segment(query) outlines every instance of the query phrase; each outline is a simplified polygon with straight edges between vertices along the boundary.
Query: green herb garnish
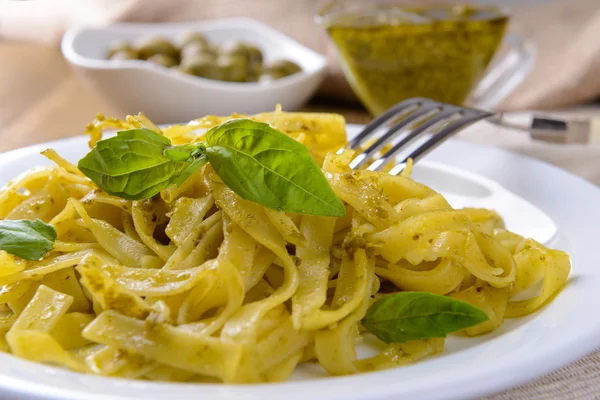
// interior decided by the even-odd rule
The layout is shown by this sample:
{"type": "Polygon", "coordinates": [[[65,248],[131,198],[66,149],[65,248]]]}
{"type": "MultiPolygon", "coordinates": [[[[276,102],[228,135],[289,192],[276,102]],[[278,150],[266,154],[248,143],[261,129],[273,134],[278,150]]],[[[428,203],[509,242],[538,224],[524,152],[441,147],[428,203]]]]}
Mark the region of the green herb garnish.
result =
{"type": "Polygon", "coordinates": [[[401,292],[386,296],[372,305],[361,322],[363,326],[381,340],[387,343],[446,337],[447,334],[476,325],[489,319],[487,313],[472,304],[445,296],[424,292],[401,292]]]}
{"type": "Polygon", "coordinates": [[[110,194],[131,200],[138,200],[152,197],[165,188],[175,184],[179,185],[209,161],[215,171],[230,188],[242,198],[253,201],[270,208],[287,212],[337,217],[345,214],[344,206],[332,190],[322,172],[304,145],[265,124],[245,119],[235,119],[223,123],[210,129],[206,134],[206,142],[173,146],[168,138],[148,129],[137,129],[119,132],[116,137],[100,141],[78,164],[79,169],[103,190],[110,194]]]}
{"type": "MultiPolygon", "coordinates": [[[[116,137],[99,141],[94,149],[78,162],[78,168],[104,191],[110,194],[129,200],[137,200],[153,197],[162,189],[176,183],[181,175],[189,166],[192,162],[183,160],[180,154],[173,156],[168,152],[173,148],[169,139],[149,129],[134,129],[119,132],[116,137]]],[[[192,150],[187,148],[189,154],[186,160],[191,158],[192,150]]]]}
{"type": "Polygon", "coordinates": [[[266,124],[248,120],[239,119],[225,122],[209,130],[206,135],[208,159],[217,173],[230,188],[244,199],[251,200],[273,209],[296,213],[329,216],[343,216],[345,212],[344,206],[334,193],[320,169],[305,146],[266,124]]]}
{"type": "Polygon", "coordinates": [[[0,249],[18,257],[29,260],[39,260],[49,251],[53,248],[53,244],[56,239],[57,235],[55,228],[51,225],[45,223],[38,219],[36,220],[0,220],[0,249]]]}

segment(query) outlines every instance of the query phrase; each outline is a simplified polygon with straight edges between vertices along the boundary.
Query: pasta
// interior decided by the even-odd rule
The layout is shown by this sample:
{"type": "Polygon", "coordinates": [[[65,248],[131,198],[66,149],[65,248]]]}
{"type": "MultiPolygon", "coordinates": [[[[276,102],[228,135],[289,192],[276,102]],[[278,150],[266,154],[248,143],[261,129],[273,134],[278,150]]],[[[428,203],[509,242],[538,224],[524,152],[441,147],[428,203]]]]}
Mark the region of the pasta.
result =
{"type": "MultiPolygon", "coordinates": [[[[353,152],[334,153],[345,144],[344,121],[339,115],[287,113],[279,111],[248,117],[269,124],[307,146],[347,211],[343,218],[283,213],[243,199],[233,192],[208,164],[182,184],[170,186],[151,199],[129,201],[102,192],[73,165],[51,150],[43,152],[57,166],[32,170],[12,180],[0,193],[0,219],[39,219],[55,227],[57,236],[53,249],[40,260],[24,260],[0,250],[0,349],[16,356],[87,373],[134,379],[201,382],[255,383],[287,380],[299,363],[317,362],[332,376],[403,366],[444,350],[443,337],[388,344],[381,353],[366,359],[357,359],[356,344],[365,331],[360,321],[374,301],[398,291],[430,292],[471,303],[487,313],[489,320],[463,330],[463,335],[480,335],[498,328],[505,319],[531,314],[552,300],[567,281],[571,265],[567,254],[505,230],[501,219],[494,211],[479,209],[454,210],[439,193],[410,179],[409,170],[398,176],[347,168],[353,152]]],[[[122,121],[100,117],[87,128],[93,147],[105,128],[146,128],[162,133],[174,143],[183,144],[203,140],[195,131],[216,125],[226,118],[212,116],[161,130],[141,115],[122,121]]]]}

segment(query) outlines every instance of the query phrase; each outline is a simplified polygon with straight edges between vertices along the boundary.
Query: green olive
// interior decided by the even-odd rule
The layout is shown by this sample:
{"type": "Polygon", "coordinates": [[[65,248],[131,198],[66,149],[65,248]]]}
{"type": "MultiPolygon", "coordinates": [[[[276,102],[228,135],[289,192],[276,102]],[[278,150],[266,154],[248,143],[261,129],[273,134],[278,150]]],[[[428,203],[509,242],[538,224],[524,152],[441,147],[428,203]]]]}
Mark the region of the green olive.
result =
{"type": "Polygon", "coordinates": [[[249,62],[252,63],[262,65],[263,59],[263,55],[259,48],[256,47],[251,45],[246,45],[246,52],[248,56],[249,62]]]}
{"type": "Polygon", "coordinates": [[[260,75],[258,79],[258,81],[263,82],[269,82],[283,78],[287,76],[286,74],[281,71],[277,70],[273,70],[275,71],[263,71],[260,75]]]}
{"type": "Polygon", "coordinates": [[[130,50],[124,49],[126,50],[122,50],[118,51],[111,55],[110,60],[134,60],[138,59],[138,56],[136,52],[132,50],[130,50]]]}
{"type": "Polygon", "coordinates": [[[213,59],[216,57],[215,50],[208,45],[204,43],[200,42],[191,42],[181,49],[181,58],[183,59],[199,55],[206,55],[212,57],[213,59]]]}
{"type": "Polygon", "coordinates": [[[258,82],[260,79],[260,72],[256,73],[253,72],[249,70],[245,82],[258,82]]]}
{"type": "Polygon", "coordinates": [[[222,78],[223,80],[235,82],[242,82],[246,81],[248,74],[248,59],[241,55],[222,55],[218,57],[217,62],[218,67],[221,69],[223,75],[222,78]]]}
{"type": "Polygon", "coordinates": [[[219,55],[227,56],[231,56],[236,55],[247,57],[248,53],[247,47],[243,42],[237,41],[229,41],[220,45],[217,50],[219,55]]]}
{"type": "Polygon", "coordinates": [[[136,43],[135,47],[141,59],[145,60],[156,54],[164,54],[170,56],[174,58],[178,58],[178,52],[174,45],[166,38],[161,36],[148,36],[140,38],[136,43]]]}
{"type": "Polygon", "coordinates": [[[191,43],[199,43],[203,44],[208,47],[209,43],[205,36],[201,33],[194,31],[188,31],[183,33],[177,38],[176,42],[181,50],[182,49],[191,43]]]}
{"type": "Polygon", "coordinates": [[[154,63],[168,68],[177,65],[177,60],[174,58],[168,55],[164,54],[155,54],[147,59],[146,61],[154,63]]]}
{"type": "Polygon", "coordinates": [[[130,43],[124,40],[119,39],[112,41],[109,45],[106,54],[107,59],[111,59],[114,54],[120,51],[132,51],[133,53],[133,49],[130,43]]]}
{"type": "Polygon", "coordinates": [[[261,74],[261,70],[260,66],[256,66],[251,64],[249,64],[247,72],[246,81],[249,82],[255,82],[259,80],[261,74]]]}
{"type": "Polygon", "coordinates": [[[301,67],[295,63],[291,61],[287,60],[277,60],[268,65],[264,68],[263,73],[270,75],[275,79],[279,79],[296,73],[302,71],[301,67]]]}
{"type": "Polygon", "coordinates": [[[250,45],[246,45],[246,50],[248,58],[248,74],[247,81],[257,81],[261,73],[262,68],[263,56],[261,51],[257,47],[250,45]]]}
{"type": "Polygon", "coordinates": [[[214,59],[209,56],[205,55],[197,55],[186,58],[184,58],[180,66],[182,71],[195,76],[211,79],[220,79],[220,72],[214,59]]]}
{"type": "Polygon", "coordinates": [[[246,79],[246,81],[250,82],[254,82],[259,80],[261,73],[261,65],[249,63],[248,68],[248,73],[246,79]]]}

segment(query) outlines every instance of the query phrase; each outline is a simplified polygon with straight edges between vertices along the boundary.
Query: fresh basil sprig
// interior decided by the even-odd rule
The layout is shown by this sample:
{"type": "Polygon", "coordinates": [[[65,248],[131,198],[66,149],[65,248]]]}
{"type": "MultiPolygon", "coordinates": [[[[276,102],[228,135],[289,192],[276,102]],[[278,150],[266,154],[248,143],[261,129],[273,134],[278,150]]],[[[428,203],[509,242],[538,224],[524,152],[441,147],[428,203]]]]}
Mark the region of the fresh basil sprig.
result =
{"type": "Polygon", "coordinates": [[[372,305],[361,322],[363,326],[381,340],[387,343],[446,337],[447,334],[476,325],[489,319],[487,313],[472,304],[449,297],[426,292],[398,292],[384,297],[372,305]]]}
{"type": "Polygon", "coordinates": [[[266,124],[244,119],[237,119],[225,122],[209,130],[206,135],[207,148],[206,153],[212,166],[224,182],[242,198],[256,202],[273,209],[296,213],[329,216],[343,216],[345,212],[344,206],[334,193],[316,162],[311,157],[307,147],[266,124]]]}
{"type": "Polygon", "coordinates": [[[153,197],[162,189],[176,183],[182,175],[194,162],[194,158],[202,159],[202,155],[194,148],[182,146],[180,150],[176,152],[169,139],[149,129],[134,129],[120,132],[115,137],[97,142],[96,147],[78,162],[78,168],[104,191],[110,194],[129,200],[137,200],[153,197]]]}
{"type": "Polygon", "coordinates": [[[343,216],[345,212],[344,206],[332,190],[322,172],[304,145],[277,131],[266,124],[245,119],[233,119],[212,128],[206,133],[206,142],[173,146],[168,138],[148,129],[136,129],[119,132],[116,137],[100,141],[78,164],[80,170],[107,193],[131,200],[150,198],[163,189],[174,184],[179,185],[200,168],[208,161],[224,182],[241,197],[274,209],[289,212],[327,216],[343,216]]]}
{"type": "Polygon", "coordinates": [[[52,249],[57,236],[55,228],[51,225],[45,223],[38,219],[36,220],[0,220],[0,249],[18,257],[29,260],[40,260],[46,253],[52,249]]]}

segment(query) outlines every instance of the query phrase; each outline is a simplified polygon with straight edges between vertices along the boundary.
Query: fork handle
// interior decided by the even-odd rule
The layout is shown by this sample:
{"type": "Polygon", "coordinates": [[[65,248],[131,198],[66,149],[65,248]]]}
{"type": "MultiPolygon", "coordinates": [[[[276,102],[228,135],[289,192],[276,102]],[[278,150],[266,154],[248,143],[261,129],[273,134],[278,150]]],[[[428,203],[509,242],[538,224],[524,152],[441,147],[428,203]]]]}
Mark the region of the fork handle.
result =
{"type": "Polygon", "coordinates": [[[567,119],[541,115],[531,114],[526,116],[522,115],[515,116],[514,114],[497,113],[487,118],[490,122],[500,126],[527,132],[529,133],[532,139],[537,140],[555,143],[588,143],[592,141],[600,140],[600,136],[597,131],[595,135],[592,128],[592,120],[589,118],[567,119]]]}

